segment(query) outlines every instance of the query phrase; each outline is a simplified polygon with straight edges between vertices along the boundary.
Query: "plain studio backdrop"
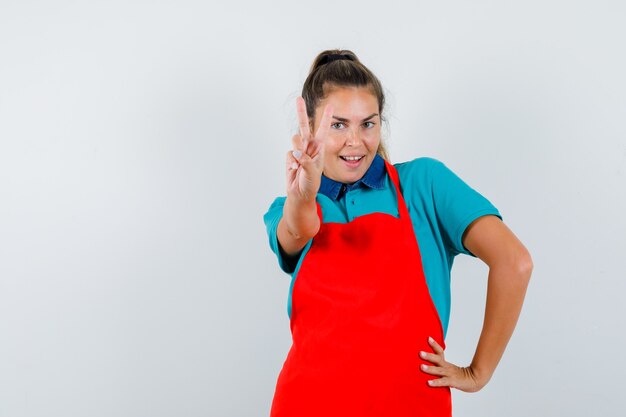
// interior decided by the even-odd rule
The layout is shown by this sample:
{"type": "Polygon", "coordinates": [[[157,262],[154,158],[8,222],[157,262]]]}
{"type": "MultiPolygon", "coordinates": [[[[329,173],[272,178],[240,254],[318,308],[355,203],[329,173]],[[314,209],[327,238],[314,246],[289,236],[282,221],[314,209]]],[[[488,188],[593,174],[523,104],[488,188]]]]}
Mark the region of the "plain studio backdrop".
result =
{"type": "MultiPolygon", "coordinates": [[[[286,308],[290,276],[281,272],[269,245],[262,217],[274,198],[285,193],[285,156],[297,127],[295,101],[315,55],[326,48],[351,48],[382,81],[388,99],[386,139],[393,163],[424,156],[436,157],[492,202],[532,254],[535,268],[518,326],[490,383],[477,394],[452,390],[454,416],[624,416],[625,333],[626,137],[626,6],[620,1],[420,1],[408,6],[392,1],[230,2],[226,5],[203,1],[1,1],[0,6],[0,417],[69,416],[267,416],[280,369],[292,342],[286,308]]],[[[488,269],[482,261],[461,254],[452,268],[452,311],[445,358],[461,367],[469,365],[482,327],[488,269]]]]}

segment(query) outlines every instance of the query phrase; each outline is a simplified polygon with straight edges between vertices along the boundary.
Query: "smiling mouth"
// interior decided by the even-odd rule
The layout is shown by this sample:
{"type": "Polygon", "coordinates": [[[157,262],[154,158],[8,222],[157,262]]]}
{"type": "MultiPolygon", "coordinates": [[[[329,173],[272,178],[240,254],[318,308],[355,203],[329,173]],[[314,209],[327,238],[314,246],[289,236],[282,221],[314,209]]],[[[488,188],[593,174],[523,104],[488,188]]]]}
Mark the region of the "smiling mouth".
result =
{"type": "Polygon", "coordinates": [[[356,162],[362,159],[365,156],[341,156],[339,157],[345,161],[352,162],[356,162]]]}

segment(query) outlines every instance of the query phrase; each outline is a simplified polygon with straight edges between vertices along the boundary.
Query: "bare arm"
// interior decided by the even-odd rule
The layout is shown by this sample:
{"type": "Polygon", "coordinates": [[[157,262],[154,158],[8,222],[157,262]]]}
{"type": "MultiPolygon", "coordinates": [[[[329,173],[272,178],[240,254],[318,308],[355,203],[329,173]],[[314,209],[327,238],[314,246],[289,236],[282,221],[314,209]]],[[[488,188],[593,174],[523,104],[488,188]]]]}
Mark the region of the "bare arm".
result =
{"type": "Polygon", "coordinates": [[[511,337],[519,317],[532,271],[533,267],[531,256],[525,247],[507,226],[498,218],[494,216],[483,216],[475,221],[468,227],[463,242],[466,248],[486,263],[489,267],[487,295],[483,327],[474,357],[470,366],[475,372],[477,377],[485,384],[489,381],[497,366],[511,337]]]}
{"type": "Polygon", "coordinates": [[[422,371],[441,377],[430,381],[432,387],[449,386],[468,392],[475,392],[485,386],[491,378],[502,356],[518,320],[533,267],[532,260],[528,251],[508,227],[497,216],[487,215],[476,219],[466,230],[463,241],[465,247],[489,266],[487,297],[483,327],[473,359],[468,367],[460,367],[446,361],[443,349],[434,341],[429,341],[435,353],[421,353],[422,357],[437,366],[422,367],[422,371]]]}
{"type": "Polygon", "coordinates": [[[294,201],[297,199],[287,197],[283,210],[283,216],[278,223],[277,232],[277,237],[280,245],[287,255],[294,255],[300,252],[309,240],[317,234],[320,226],[315,200],[309,201],[294,201]]]}

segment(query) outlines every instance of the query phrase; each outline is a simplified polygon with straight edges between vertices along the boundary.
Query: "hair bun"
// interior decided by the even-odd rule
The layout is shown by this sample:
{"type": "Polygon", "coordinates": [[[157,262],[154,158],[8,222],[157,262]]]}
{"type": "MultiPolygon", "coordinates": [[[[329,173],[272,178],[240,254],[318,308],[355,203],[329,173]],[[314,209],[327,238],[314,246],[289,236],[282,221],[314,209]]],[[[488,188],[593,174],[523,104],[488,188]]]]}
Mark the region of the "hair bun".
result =
{"type": "Polygon", "coordinates": [[[359,59],[357,57],[355,53],[350,50],[334,49],[330,49],[322,52],[318,54],[310,68],[310,73],[311,73],[331,62],[341,60],[350,61],[354,63],[359,63],[359,59]]]}
{"type": "Polygon", "coordinates": [[[318,65],[319,66],[335,61],[340,60],[348,60],[353,61],[353,57],[347,54],[338,54],[334,53],[336,54],[331,54],[325,55],[319,60],[318,65]]]}

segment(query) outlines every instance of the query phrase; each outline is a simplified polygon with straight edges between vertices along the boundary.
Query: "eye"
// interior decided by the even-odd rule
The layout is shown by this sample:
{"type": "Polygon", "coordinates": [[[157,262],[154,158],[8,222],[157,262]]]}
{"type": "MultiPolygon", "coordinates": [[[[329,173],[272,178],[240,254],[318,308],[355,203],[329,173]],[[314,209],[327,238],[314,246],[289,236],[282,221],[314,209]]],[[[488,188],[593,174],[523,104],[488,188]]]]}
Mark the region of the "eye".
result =
{"type": "Polygon", "coordinates": [[[339,129],[343,128],[344,124],[343,122],[338,122],[331,124],[331,127],[334,129],[339,129]]]}
{"type": "Polygon", "coordinates": [[[373,128],[375,124],[374,122],[368,121],[363,124],[366,128],[373,128]]]}

